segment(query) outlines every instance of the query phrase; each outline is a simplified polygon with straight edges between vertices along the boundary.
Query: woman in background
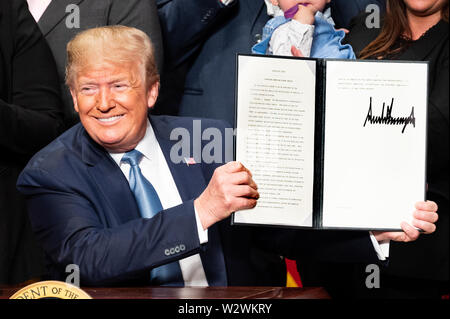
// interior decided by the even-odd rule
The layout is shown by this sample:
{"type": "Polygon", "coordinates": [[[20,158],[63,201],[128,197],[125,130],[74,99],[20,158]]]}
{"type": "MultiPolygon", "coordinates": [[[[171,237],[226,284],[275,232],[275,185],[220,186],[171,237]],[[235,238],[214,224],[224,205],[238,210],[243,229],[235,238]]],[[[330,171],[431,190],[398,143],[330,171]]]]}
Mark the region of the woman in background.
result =
{"type": "Polygon", "coordinates": [[[353,21],[346,39],[360,59],[377,59],[429,61],[428,104],[427,199],[435,201],[439,207],[439,219],[436,232],[428,236],[423,236],[415,242],[406,244],[391,241],[389,266],[381,274],[381,289],[373,292],[380,297],[412,297],[441,298],[448,294],[449,280],[449,90],[449,26],[448,22],[449,0],[387,0],[387,13],[382,20],[382,29],[368,29],[365,23],[366,14],[353,21]]]}

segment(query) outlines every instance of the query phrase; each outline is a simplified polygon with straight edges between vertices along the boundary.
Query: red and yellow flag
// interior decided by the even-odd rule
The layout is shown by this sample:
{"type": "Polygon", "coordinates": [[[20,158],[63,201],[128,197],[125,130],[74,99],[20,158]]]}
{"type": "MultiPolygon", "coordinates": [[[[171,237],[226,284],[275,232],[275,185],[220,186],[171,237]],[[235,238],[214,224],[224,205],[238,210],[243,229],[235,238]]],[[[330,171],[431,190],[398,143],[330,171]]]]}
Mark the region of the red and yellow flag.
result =
{"type": "Polygon", "coordinates": [[[298,273],[296,261],[285,258],[285,260],[287,271],[287,276],[286,287],[298,287],[302,288],[303,287],[299,273],[298,273]]]}

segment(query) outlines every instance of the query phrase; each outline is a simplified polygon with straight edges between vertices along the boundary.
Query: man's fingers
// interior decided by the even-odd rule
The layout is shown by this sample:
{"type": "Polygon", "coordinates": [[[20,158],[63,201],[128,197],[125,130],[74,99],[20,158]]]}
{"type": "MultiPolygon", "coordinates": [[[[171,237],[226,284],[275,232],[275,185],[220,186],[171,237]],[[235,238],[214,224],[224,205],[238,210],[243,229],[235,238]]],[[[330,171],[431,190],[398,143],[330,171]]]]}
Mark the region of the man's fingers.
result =
{"type": "Polygon", "coordinates": [[[246,171],[247,172],[252,176],[251,172],[240,162],[234,161],[232,162],[230,162],[220,167],[218,168],[223,170],[228,173],[233,173],[242,171],[246,171]]]}
{"type": "Polygon", "coordinates": [[[412,225],[422,230],[427,234],[433,233],[436,229],[436,226],[432,223],[427,222],[422,220],[418,220],[416,219],[412,221],[412,225]]]}
{"type": "Polygon", "coordinates": [[[231,195],[235,197],[243,197],[259,199],[259,195],[258,191],[251,187],[247,185],[236,185],[232,187],[230,191],[231,195]]]}
{"type": "Polygon", "coordinates": [[[422,202],[418,202],[415,204],[415,208],[418,210],[436,212],[438,209],[438,205],[433,201],[425,201],[427,202],[420,201],[422,202]]]}
{"type": "Polygon", "coordinates": [[[406,222],[402,222],[401,225],[401,227],[406,236],[406,238],[402,238],[401,242],[402,241],[412,241],[416,240],[419,236],[420,235],[419,231],[407,223],[406,222]]]}
{"type": "Polygon", "coordinates": [[[233,211],[237,211],[246,209],[250,209],[255,207],[257,203],[257,200],[255,199],[241,197],[236,199],[236,209],[233,211]]]}
{"type": "Polygon", "coordinates": [[[246,171],[241,171],[239,172],[233,173],[230,178],[230,182],[233,184],[237,185],[241,185],[243,184],[248,185],[253,188],[256,189],[257,189],[257,185],[256,184],[253,180],[250,174],[246,171]]]}
{"type": "Polygon", "coordinates": [[[417,210],[413,213],[413,217],[416,219],[431,223],[436,223],[439,217],[437,213],[428,211],[417,210]]]}

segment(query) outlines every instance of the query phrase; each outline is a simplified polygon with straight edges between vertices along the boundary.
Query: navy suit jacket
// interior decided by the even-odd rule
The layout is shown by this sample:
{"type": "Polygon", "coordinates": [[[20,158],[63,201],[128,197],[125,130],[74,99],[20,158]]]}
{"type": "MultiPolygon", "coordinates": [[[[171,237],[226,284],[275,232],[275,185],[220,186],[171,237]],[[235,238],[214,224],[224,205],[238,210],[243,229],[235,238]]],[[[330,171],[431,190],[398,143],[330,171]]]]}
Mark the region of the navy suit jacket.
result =
{"type": "MultiPolygon", "coordinates": [[[[29,214],[33,228],[46,253],[50,278],[64,280],[67,264],[77,264],[80,268],[81,281],[83,285],[134,284],[149,284],[149,269],[199,252],[209,285],[215,286],[236,285],[281,285],[285,277],[281,260],[268,261],[258,249],[252,249],[252,229],[232,229],[229,219],[210,227],[208,231],[208,242],[201,246],[199,242],[192,200],[201,195],[218,164],[207,164],[201,163],[188,166],[184,163],[174,164],[170,159],[170,150],[177,142],[169,139],[173,128],[186,128],[192,134],[193,122],[190,118],[151,117],[150,121],[181,196],[183,204],[163,211],[150,219],[142,219],[127,180],[120,169],[105,150],[91,139],[80,123],[74,126],[34,156],[18,179],[18,189],[27,196],[29,214]],[[184,251],[168,256],[164,252],[178,245],[185,245],[184,251]],[[228,238],[222,238],[219,232],[227,234],[228,238]],[[231,257],[225,261],[224,256],[231,257]]],[[[202,128],[215,127],[223,130],[225,124],[220,121],[202,120],[202,128]]]]}
{"type": "MultiPolygon", "coordinates": [[[[159,0],[158,12],[160,16],[163,35],[171,33],[173,38],[178,34],[180,47],[189,38],[189,44],[184,49],[165,47],[166,57],[166,63],[170,63],[162,77],[161,90],[161,96],[154,110],[155,114],[164,114],[210,118],[226,120],[230,124],[234,124],[234,105],[236,53],[251,53],[251,48],[261,37],[263,27],[270,17],[266,13],[266,6],[263,0],[240,0],[229,6],[218,5],[219,1],[215,0],[190,1],[170,0],[159,0]],[[186,22],[182,33],[171,26],[181,23],[176,12],[182,9],[186,22]],[[166,55],[176,51],[186,53],[181,61],[172,59],[166,55]]],[[[175,53],[171,56],[181,56],[175,53]]]]}
{"type": "MultiPolygon", "coordinates": [[[[170,149],[176,142],[169,139],[172,128],[193,126],[190,119],[152,118],[151,122],[180,194],[183,204],[164,211],[149,219],[140,218],[138,207],[125,177],[120,169],[104,149],[98,146],[88,135],[81,124],[76,125],[36,155],[30,162],[19,178],[18,182],[19,190],[29,196],[29,213],[34,230],[42,243],[52,266],[51,277],[58,278],[64,271],[65,266],[69,264],[79,264],[83,284],[107,284],[111,282],[118,283],[135,279],[148,281],[150,268],[200,252],[209,285],[227,285],[224,260],[216,227],[209,228],[209,242],[201,247],[198,238],[193,205],[193,199],[199,196],[206,186],[206,182],[215,166],[198,164],[188,166],[184,163],[174,164],[170,160],[170,149]],[[187,248],[179,253],[167,257],[165,250],[182,244],[187,248]]],[[[220,123],[214,123],[213,127],[224,126],[220,123]]]]}
{"type": "MultiPolygon", "coordinates": [[[[185,163],[174,164],[170,159],[171,148],[179,141],[169,139],[174,128],[186,128],[193,137],[193,119],[167,116],[151,116],[150,121],[182,199],[182,204],[159,213],[150,219],[142,219],[127,180],[120,169],[106,151],[91,139],[80,123],[76,125],[35,155],[18,178],[18,189],[27,196],[29,213],[33,228],[44,249],[48,259],[51,279],[64,279],[66,265],[77,264],[80,268],[81,281],[83,285],[134,284],[149,284],[149,269],[199,252],[209,285],[214,286],[237,285],[285,285],[285,267],[281,255],[287,255],[292,258],[301,258],[305,255],[318,261],[323,258],[327,260],[352,261],[361,259],[365,261],[377,261],[367,232],[329,232],[282,230],[272,228],[232,226],[228,218],[208,228],[208,243],[199,245],[193,202],[206,187],[216,167],[222,164],[208,164],[201,162],[189,166],[185,163]],[[166,250],[183,244],[186,249],[170,256],[165,255],[166,250]]],[[[224,134],[225,123],[215,120],[201,120],[202,129],[217,128],[224,134]]],[[[231,150],[223,148],[222,155],[231,150]]],[[[204,145],[210,141],[201,141],[204,145]]]]}

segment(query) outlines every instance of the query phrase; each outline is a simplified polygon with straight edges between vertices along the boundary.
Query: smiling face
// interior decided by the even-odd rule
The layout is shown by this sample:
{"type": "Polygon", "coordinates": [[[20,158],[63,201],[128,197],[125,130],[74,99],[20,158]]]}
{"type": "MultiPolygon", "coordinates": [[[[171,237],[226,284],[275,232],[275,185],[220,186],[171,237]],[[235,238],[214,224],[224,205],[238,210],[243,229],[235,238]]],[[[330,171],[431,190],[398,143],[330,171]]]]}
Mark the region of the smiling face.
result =
{"type": "Polygon", "coordinates": [[[428,16],[439,13],[446,3],[448,3],[448,0],[403,0],[408,11],[416,16],[419,16],[423,17],[428,16]]]}
{"type": "Polygon", "coordinates": [[[296,5],[302,4],[303,5],[311,6],[314,10],[314,12],[321,11],[323,11],[327,3],[328,3],[332,0],[271,0],[272,4],[280,7],[283,12],[284,12],[296,5]]]}
{"type": "Polygon", "coordinates": [[[147,121],[147,110],[155,104],[158,95],[159,83],[157,82],[149,86],[146,83],[143,67],[137,62],[111,62],[104,59],[95,59],[76,72],[71,90],[75,109],[79,114],[81,122],[92,139],[110,152],[124,152],[135,148],[135,147],[145,134],[147,121]]]}

